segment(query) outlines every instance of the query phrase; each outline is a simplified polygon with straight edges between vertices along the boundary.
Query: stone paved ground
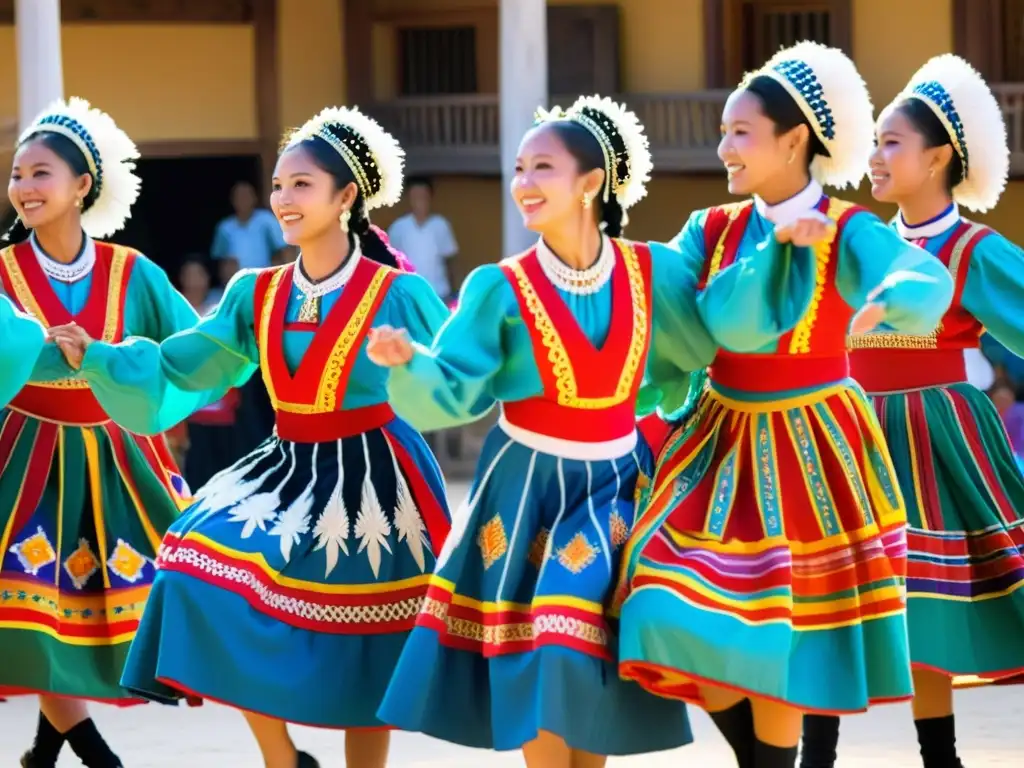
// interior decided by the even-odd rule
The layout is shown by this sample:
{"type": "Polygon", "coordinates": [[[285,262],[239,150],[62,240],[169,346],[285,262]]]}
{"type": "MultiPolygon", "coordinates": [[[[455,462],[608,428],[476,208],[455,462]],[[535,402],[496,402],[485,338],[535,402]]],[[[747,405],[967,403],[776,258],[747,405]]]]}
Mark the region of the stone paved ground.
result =
{"type": "MultiPolygon", "coordinates": [[[[129,768],[259,768],[261,762],[240,716],[224,708],[208,704],[198,708],[173,708],[150,705],[121,710],[97,706],[94,716],[129,768]]],[[[970,690],[957,695],[961,753],[967,768],[1024,766],[1024,686],[970,690]]],[[[840,768],[913,768],[919,764],[909,705],[882,707],[866,715],[848,718],[842,734],[840,768]]],[[[523,765],[517,754],[495,754],[470,750],[411,734],[395,735],[390,765],[394,768],[505,768],[523,765]]],[[[692,714],[697,743],[679,750],[651,756],[610,760],[609,768],[727,768],[733,765],[729,751],[704,713],[695,710],[692,714]]],[[[0,704],[0,768],[16,768],[21,750],[29,743],[37,719],[35,700],[22,697],[0,704]]],[[[324,768],[340,768],[344,765],[341,734],[314,729],[295,729],[296,743],[318,756],[324,768]]],[[[452,485],[453,501],[458,502],[465,495],[465,485],[452,485]]],[[[80,765],[70,754],[62,756],[61,768],[80,765]]],[[[1007,638],[1012,642],[1024,642],[1023,638],[1007,638]]]]}

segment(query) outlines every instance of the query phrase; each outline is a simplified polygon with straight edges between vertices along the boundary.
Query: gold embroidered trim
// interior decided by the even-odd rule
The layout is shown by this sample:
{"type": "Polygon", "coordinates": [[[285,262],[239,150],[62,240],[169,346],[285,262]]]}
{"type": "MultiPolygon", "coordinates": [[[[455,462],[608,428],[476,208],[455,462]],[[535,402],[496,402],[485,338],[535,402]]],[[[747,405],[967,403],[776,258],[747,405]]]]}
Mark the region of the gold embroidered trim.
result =
{"type": "MultiPolygon", "coordinates": [[[[930,334],[924,335],[903,334],[894,332],[872,333],[849,337],[848,342],[848,350],[876,349],[932,350],[938,348],[939,338],[943,328],[942,320],[930,334]]],[[[958,276],[964,254],[969,243],[985,226],[980,224],[971,223],[971,225],[958,240],[953,248],[948,266],[954,285],[958,285],[958,276]]]]}
{"type": "Polygon", "coordinates": [[[260,365],[263,380],[273,407],[275,411],[280,409],[280,403],[275,389],[268,356],[269,342],[269,328],[272,309],[283,274],[283,268],[279,268],[272,276],[262,302],[260,313],[260,326],[258,330],[260,365]]]}
{"type": "Polygon", "coordinates": [[[344,369],[381,290],[391,270],[384,266],[379,266],[348,321],[336,340],[322,372],[314,403],[293,403],[281,401],[273,385],[268,358],[270,315],[280,287],[283,270],[278,270],[272,277],[262,304],[259,334],[261,367],[265,384],[275,410],[304,415],[335,412],[338,405],[338,391],[344,369]]]}
{"type": "Polygon", "coordinates": [[[815,286],[813,295],[808,308],[794,330],[789,347],[789,354],[810,354],[810,340],[817,318],[827,281],[827,271],[836,238],[840,236],[838,221],[854,204],[834,198],[830,198],[827,217],[837,224],[830,235],[813,247],[815,258],[815,286]]]}
{"type": "MultiPolygon", "coordinates": [[[[119,313],[122,295],[126,287],[123,283],[123,277],[130,250],[123,246],[114,246],[109,276],[106,312],[101,340],[108,343],[114,343],[120,318],[119,313]]],[[[49,328],[51,324],[44,314],[38,302],[33,294],[15,257],[14,246],[9,246],[0,253],[0,258],[10,279],[17,301],[26,312],[36,318],[44,327],[49,328]]],[[[33,383],[32,385],[48,389],[67,390],[89,390],[89,384],[85,381],[74,379],[62,379],[53,381],[33,383]]]]}
{"type": "Polygon", "coordinates": [[[709,280],[718,273],[721,267],[721,263],[724,256],[725,246],[730,231],[737,218],[744,209],[752,204],[749,200],[741,203],[732,203],[720,206],[720,209],[728,211],[728,221],[717,243],[713,253],[709,267],[707,278],[709,280]]]}
{"type": "Polygon", "coordinates": [[[555,377],[559,405],[585,410],[600,410],[621,404],[630,397],[634,380],[643,363],[648,331],[648,311],[644,277],[635,251],[631,243],[623,240],[615,240],[622,253],[627,271],[632,303],[632,334],[625,362],[614,394],[606,397],[587,398],[579,396],[578,385],[569,355],[552,321],[518,259],[512,259],[508,263],[515,275],[518,287],[540,335],[555,377]]]}

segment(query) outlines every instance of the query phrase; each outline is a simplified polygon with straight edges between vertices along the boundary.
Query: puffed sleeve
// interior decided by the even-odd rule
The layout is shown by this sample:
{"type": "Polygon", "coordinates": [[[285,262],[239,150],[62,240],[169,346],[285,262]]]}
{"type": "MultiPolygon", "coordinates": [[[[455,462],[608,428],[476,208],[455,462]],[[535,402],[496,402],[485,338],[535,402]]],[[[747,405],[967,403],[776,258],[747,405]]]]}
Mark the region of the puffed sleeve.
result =
{"type": "Polygon", "coordinates": [[[405,328],[413,342],[425,346],[430,346],[435,337],[450,315],[450,311],[428,282],[419,275],[411,273],[403,273],[396,278],[392,290],[397,293],[395,305],[400,324],[405,328]]]}
{"type": "Polygon", "coordinates": [[[0,408],[5,407],[30,379],[38,359],[45,345],[46,333],[42,325],[29,315],[23,313],[4,295],[0,294],[0,408]]]}
{"type": "Polygon", "coordinates": [[[717,351],[717,346],[701,319],[697,304],[697,286],[704,259],[702,238],[688,238],[678,238],[670,244],[650,243],[652,262],[652,337],[648,355],[646,374],[637,407],[638,415],[647,415],[657,407],[665,418],[670,418],[685,402],[690,389],[691,373],[702,369],[711,363],[717,351]]]}
{"type": "Polygon", "coordinates": [[[1024,250],[1000,235],[994,232],[980,240],[975,247],[970,259],[961,299],[962,305],[983,324],[989,333],[1000,343],[1018,356],[1024,356],[1024,250]]]}
{"type": "Polygon", "coordinates": [[[949,307],[953,294],[953,282],[946,267],[936,258],[923,249],[905,240],[895,231],[870,212],[860,211],[851,216],[842,231],[836,282],[840,294],[851,308],[858,310],[869,302],[878,302],[886,308],[884,324],[897,332],[911,334],[926,334],[933,331],[949,307]]]}
{"type": "MultiPolygon", "coordinates": [[[[230,389],[246,382],[259,365],[253,329],[254,295],[257,271],[247,270],[236,274],[227,287],[223,299],[214,312],[191,327],[168,336],[162,342],[135,336],[117,345],[96,341],[87,348],[81,371],[101,405],[114,421],[126,429],[141,434],[156,434],[167,430],[195,411],[219,399],[230,389]]],[[[165,320],[169,329],[173,321],[165,320]]]]}

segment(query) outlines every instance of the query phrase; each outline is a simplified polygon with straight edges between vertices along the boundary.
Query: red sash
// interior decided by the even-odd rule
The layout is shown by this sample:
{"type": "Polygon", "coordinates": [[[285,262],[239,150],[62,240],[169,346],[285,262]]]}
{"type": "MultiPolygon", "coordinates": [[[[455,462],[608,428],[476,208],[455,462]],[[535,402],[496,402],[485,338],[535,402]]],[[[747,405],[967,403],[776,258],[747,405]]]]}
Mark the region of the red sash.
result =
{"type": "Polygon", "coordinates": [[[347,383],[361,347],[371,327],[373,318],[398,271],[361,256],[352,276],[336,302],[320,325],[294,374],[288,368],[283,349],[286,311],[293,284],[294,264],[262,271],[257,277],[255,293],[255,328],[264,382],[275,410],[277,433],[280,438],[295,442],[322,442],[356,435],[383,426],[395,416],[387,403],[358,409],[342,410],[341,405],[347,383]]]}
{"type": "MultiPolygon", "coordinates": [[[[121,342],[124,332],[124,309],[128,285],[137,254],[132,249],[99,242],[95,242],[96,262],[91,273],[90,293],[82,310],[74,316],[66,309],[56,294],[30,243],[26,241],[0,252],[0,279],[7,294],[21,309],[34,316],[46,327],[76,322],[93,338],[110,343],[121,342]]],[[[10,404],[9,408],[40,420],[75,426],[91,426],[107,423],[109,418],[84,381],[67,380],[51,383],[26,385],[10,404]]]]}
{"type": "Polygon", "coordinates": [[[599,348],[593,345],[541,268],[535,248],[500,265],[517,296],[520,313],[530,333],[535,363],[544,387],[541,396],[503,404],[503,415],[511,425],[549,437],[587,443],[603,442],[621,438],[635,431],[635,399],[641,383],[651,336],[651,253],[645,244],[614,240],[615,262],[611,277],[612,309],[609,336],[599,348]]]}

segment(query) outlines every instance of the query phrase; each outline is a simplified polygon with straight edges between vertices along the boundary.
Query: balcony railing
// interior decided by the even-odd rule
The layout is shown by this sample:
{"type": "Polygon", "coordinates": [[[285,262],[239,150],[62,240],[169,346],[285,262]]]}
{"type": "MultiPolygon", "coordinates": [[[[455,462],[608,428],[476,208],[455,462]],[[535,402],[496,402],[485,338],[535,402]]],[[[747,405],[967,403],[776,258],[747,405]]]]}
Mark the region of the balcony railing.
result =
{"type": "Polygon", "coordinates": [[[1000,103],[1004,115],[1010,152],[1011,172],[1013,176],[1024,176],[1024,83],[999,83],[992,85],[992,89],[1000,103]]]}
{"type": "MultiPolygon", "coordinates": [[[[494,94],[397,99],[372,105],[367,109],[399,139],[406,151],[409,173],[497,174],[501,172],[499,139],[500,135],[499,98],[494,94]]],[[[721,163],[716,157],[721,111],[729,91],[706,91],[686,94],[629,94],[617,97],[635,111],[645,126],[650,139],[656,170],[664,172],[703,172],[721,170],[721,163]]],[[[551,102],[566,106],[575,99],[571,97],[552,97],[551,102]]]]}

